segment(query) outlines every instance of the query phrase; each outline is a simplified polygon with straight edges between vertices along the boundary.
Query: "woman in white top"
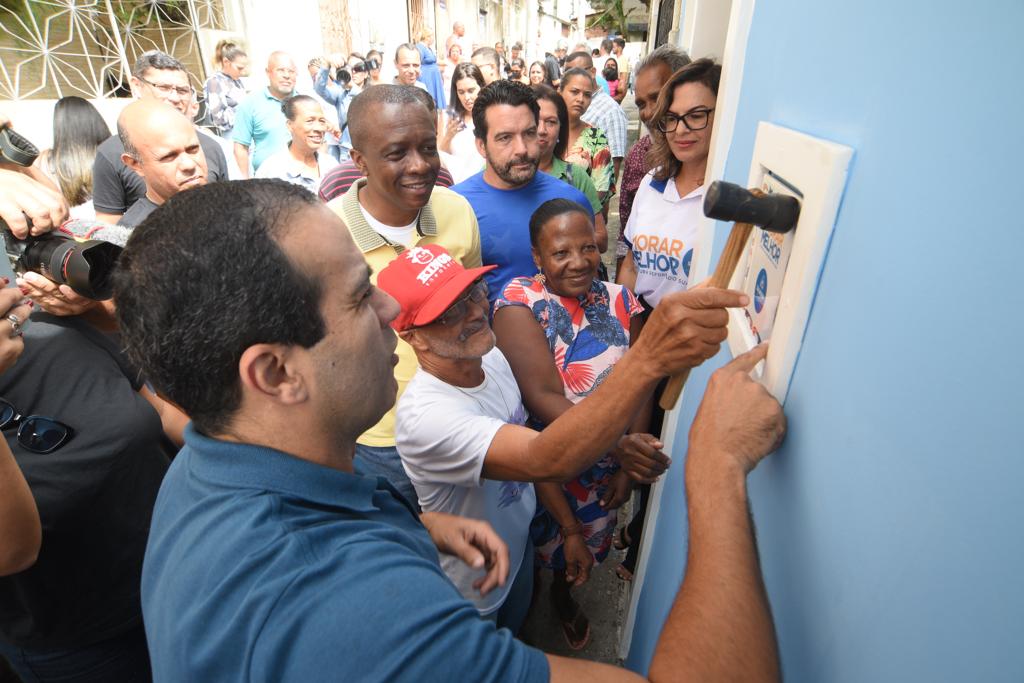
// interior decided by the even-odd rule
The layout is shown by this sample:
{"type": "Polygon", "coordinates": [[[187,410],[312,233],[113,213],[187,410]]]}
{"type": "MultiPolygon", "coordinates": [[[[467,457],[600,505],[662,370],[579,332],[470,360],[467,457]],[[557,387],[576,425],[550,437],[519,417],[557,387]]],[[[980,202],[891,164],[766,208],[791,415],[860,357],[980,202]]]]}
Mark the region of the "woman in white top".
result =
{"type": "Polygon", "coordinates": [[[687,289],[690,283],[690,269],[694,259],[698,225],[702,217],[703,188],[721,70],[721,65],[705,58],[697,60],[675,73],[660,92],[650,126],[652,145],[647,161],[653,169],[641,182],[624,233],[624,238],[632,256],[623,260],[617,279],[641,298],[648,310],[653,309],[666,294],[687,289]]]}
{"type": "Polygon", "coordinates": [[[455,182],[459,183],[483,169],[484,162],[476,147],[472,111],[477,96],[486,83],[479,68],[471,63],[461,63],[454,68],[450,96],[451,105],[447,110],[447,118],[443,132],[439,137],[439,149],[451,156],[446,162],[455,182]]]}
{"type": "Polygon", "coordinates": [[[322,108],[314,98],[306,95],[298,95],[285,99],[281,106],[292,138],[287,148],[267,158],[259,167],[256,178],[277,178],[300,185],[314,193],[318,191],[322,177],[338,163],[332,156],[321,149],[328,129],[328,123],[322,108]]]}
{"type": "Polygon", "coordinates": [[[70,217],[76,219],[95,220],[95,215],[92,202],[93,181],[92,172],[97,147],[112,135],[103,118],[93,105],[81,97],[67,96],[58,100],[54,108],[53,131],[53,148],[43,152],[34,164],[64,197],[70,210],[70,217]]]}

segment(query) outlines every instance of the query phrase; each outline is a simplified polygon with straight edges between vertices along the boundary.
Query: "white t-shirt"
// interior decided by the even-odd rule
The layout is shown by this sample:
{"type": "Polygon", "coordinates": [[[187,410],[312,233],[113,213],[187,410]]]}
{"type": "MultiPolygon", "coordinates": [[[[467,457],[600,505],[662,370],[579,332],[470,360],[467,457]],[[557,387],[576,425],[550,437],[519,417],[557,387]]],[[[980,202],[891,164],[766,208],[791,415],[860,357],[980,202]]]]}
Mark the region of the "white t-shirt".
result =
{"type": "Polygon", "coordinates": [[[473,124],[471,120],[463,129],[456,133],[451,143],[453,162],[447,166],[456,184],[461,182],[483,170],[485,164],[483,158],[477,150],[473,124]]]}
{"type": "Polygon", "coordinates": [[[489,522],[508,546],[510,562],[509,576],[505,586],[496,588],[483,599],[472,585],[486,571],[472,569],[454,556],[441,555],[442,568],[464,597],[473,602],[482,614],[490,614],[502,605],[519,571],[533,571],[531,566],[520,567],[536,505],[536,497],[533,484],[482,479],[481,475],[485,456],[496,433],[505,424],[525,424],[526,413],[517,384],[505,356],[496,348],[482,358],[485,381],[475,388],[453,387],[421,369],[416,373],[398,402],[396,418],[396,443],[404,468],[415,487],[422,510],[448,513],[489,522]]]}
{"type": "Polygon", "coordinates": [[[389,241],[396,244],[400,244],[408,248],[414,246],[415,236],[415,228],[419,218],[419,214],[409,225],[396,227],[384,224],[376,219],[360,204],[359,207],[365,219],[372,229],[389,241]]]}
{"type": "Polygon", "coordinates": [[[703,185],[680,199],[674,180],[657,181],[650,172],[643,180],[638,188],[624,233],[624,239],[632,254],[637,273],[634,293],[655,307],[666,294],[687,289],[692,265],[695,261],[699,222],[703,216],[703,185]]]}
{"type": "Polygon", "coordinates": [[[339,164],[328,152],[317,152],[316,157],[318,168],[318,175],[314,175],[311,170],[292,156],[290,151],[286,148],[266,158],[261,164],[255,175],[258,178],[278,178],[303,187],[315,194],[318,190],[321,180],[328,171],[339,164]]]}

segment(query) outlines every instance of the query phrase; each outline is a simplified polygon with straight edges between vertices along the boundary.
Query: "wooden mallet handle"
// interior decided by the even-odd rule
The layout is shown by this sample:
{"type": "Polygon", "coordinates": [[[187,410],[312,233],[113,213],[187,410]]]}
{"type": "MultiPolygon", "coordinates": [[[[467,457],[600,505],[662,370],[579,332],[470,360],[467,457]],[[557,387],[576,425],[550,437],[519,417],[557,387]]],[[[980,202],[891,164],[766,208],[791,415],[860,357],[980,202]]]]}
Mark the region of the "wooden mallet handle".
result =
{"type": "MultiPolygon", "coordinates": [[[[727,288],[753,229],[753,225],[749,223],[736,223],[731,230],[727,243],[709,282],[709,287],[727,288]]],[[[660,397],[659,406],[666,411],[671,410],[676,404],[690,373],[688,368],[671,377],[660,397]]]]}
{"type": "MultiPolygon", "coordinates": [[[[755,225],[772,232],[786,233],[796,225],[800,211],[800,203],[796,198],[785,194],[766,194],[757,189],[748,190],[738,185],[721,181],[713,181],[706,192],[703,208],[705,215],[713,219],[734,221],[727,243],[709,283],[710,287],[727,288],[755,225]]],[[[660,398],[659,404],[665,411],[673,409],[689,374],[689,369],[671,377],[660,398]]]]}

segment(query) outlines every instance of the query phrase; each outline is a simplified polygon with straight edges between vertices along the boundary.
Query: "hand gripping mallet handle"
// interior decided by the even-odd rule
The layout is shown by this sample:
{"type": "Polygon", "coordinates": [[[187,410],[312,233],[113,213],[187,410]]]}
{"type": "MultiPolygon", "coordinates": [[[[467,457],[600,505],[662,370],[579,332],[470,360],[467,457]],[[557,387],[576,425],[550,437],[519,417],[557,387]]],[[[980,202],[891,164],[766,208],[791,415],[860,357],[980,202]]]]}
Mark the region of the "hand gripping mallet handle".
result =
{"type": "MultiPolygon", "coordinates": [[[[710,287],[727,288],[755,225],[772,232],[785,233],[794,227],[799,216],[800,204],[796,197],[780,194],[765,194],[756,189],[750,191],[738,185],[714,180],[706,193],[703,208],[705,216],[716,219],[735,221],[709,284],[710,287]]],[[[659,400],[660,407],[667,411],[674,408],[690,372],[688,368],[670,378],[659,400]]]]}

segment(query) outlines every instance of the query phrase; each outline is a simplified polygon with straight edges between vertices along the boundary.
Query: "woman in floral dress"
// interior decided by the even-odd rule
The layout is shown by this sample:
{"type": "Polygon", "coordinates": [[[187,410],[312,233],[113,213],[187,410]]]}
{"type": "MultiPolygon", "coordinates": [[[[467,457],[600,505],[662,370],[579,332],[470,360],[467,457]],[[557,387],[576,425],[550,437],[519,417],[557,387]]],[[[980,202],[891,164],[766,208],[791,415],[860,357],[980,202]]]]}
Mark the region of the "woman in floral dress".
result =
{"type": "MultiPolygon", "coordinates": [[[[557,199],[543,203],[531,218],[530,233],[533,255],[541,274],[537,277],[522,277],[511,280],[495,303],[493,327],[498,345],[511,365],[533,424],[541,429],[597,388],[629,347],[631,334],[637,334],[641,305],[629,289],[596,279],[599,257],[593,224],[588,211],[571,200],[557,199]]],[[[538,512],[530,529],[540,564],[553,571],[551,596],[568,644],[576,650],[586,645],[590,636],[589,622],[569,591],[587,580],[592,563],[602,561],[608,553],[616,523],[616,508],[627,499],[633,484],[612,453],[572,480],[563,484],[537,484],[538,512]]],[[[647,430],[638,418],[630,432],[647,430]]]]}
{"type": "Polygon", "coordinates": [[[569,120],[569,131],[568,144],[565,160],[578,165],[587,170],[597,191],[603,207],[607,207],[615,186],[615,171],[606,132],[594,127],[581,119],[590,106],[593,92],[598,88],[591,72],[578,68],[567,69],[563,75],[560,84],[560,92],[568,108],[569,120]]]}

